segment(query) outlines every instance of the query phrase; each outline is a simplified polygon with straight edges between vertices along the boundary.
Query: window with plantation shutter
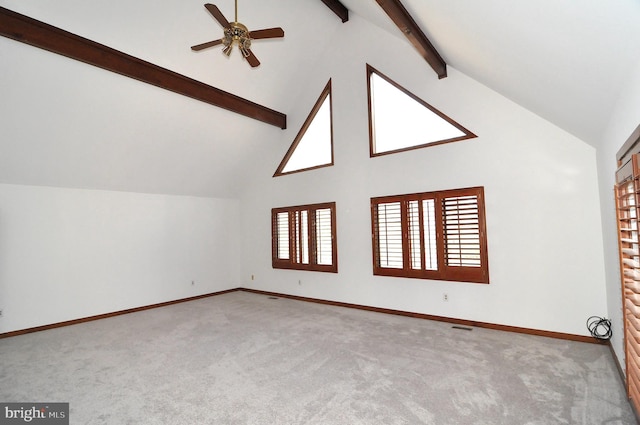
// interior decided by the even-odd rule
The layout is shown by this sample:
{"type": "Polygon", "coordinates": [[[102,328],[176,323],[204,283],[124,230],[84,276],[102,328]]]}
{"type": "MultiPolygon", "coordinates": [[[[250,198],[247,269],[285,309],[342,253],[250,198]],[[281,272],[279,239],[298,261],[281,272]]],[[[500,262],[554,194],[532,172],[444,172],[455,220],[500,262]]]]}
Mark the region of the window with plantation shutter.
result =
{"type": "Polygon", "coordinates": [[[335,203],[319,204],[277,208],[272,209],[272,264],[274,268],[337,272],[337,258],[335,208],[335,203]]]}
{"type": "Polygon", "coordinates": [[[275,220],[274,224],[275,228],[274,231],[276,235],[277,242],[276,247],[276,258],[280,260],[287,260],[290,258],[289,247],[289,216],[288,212],[280,212],[276,214],[274,220],[275,220]]]}
{"type": "Polygon", "coordinates": [[[403,269],[402,243],[401,214],[401,207],[400,202],[391,202],[389,203],[381,203],[376,210],[379,233],[379,261],[382,266],[388,268],[403,269]]]}
{"type": "Polygon", "coordinates": [[[316,220],[316,258],[318,265],[332,266],[334,257],[333,250],[333,242],[334,238],[332,220],[333,214],[331,208],[323,208],[315,210],[316,220]]]}
{"type": "Polygon", "coordinates": [[[473,195],[467,196],[443,198],[444,239],[445,243],[445,260],[447,264],[451,266],[468,267],[480,267],[480,237],[478,203],[477,196],[473,195]]]}
{"type": "MultiPolygon", "coordinates": [[[[615,189],[618,232],[620,270],[622,289],[622,308],[624,328],[624,338],[627,393],[635,409],[640,409],[640,155],[633,153],[627,161],[621,164],[616,174],[616,184],[615,189]]],[[[637,140],[640,141],[640,132],[637,140]]]]}
{"type": "Polygon", "coordinates": [[[371,200],[374,274],[379,275],[484,283],[489,283],[484,210],[484,191],[482,187],[373,198],[371,200]]]}

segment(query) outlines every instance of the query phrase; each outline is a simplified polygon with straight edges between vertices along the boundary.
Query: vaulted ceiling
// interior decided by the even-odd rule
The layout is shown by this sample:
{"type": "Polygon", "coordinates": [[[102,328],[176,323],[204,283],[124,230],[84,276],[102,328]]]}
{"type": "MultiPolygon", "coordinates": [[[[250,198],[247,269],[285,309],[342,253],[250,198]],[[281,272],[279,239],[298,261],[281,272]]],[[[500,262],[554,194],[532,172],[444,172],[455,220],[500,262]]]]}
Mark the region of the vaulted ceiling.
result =
{"type": "MultiPolygon", "coordinates": [[[[0,119],[5,135],[1,141],[0,182],[169,193],[211,196],[232,196],[238,188],[239,165],[256,151],[256,144],[282,139],[283,129],[176,95],[170,102],[154,88],[140,88],[138,82],[122,80],[120,92],[103,92],[116,77],[2,37],[0,41],[0,96],[5,104],[0,119]],[[128,144],[139,126],[144,135],[136,146],[128,144]],[[122,110],[113,110],[113,98],[121,102],[122,110]],[[66,78],[71,72],[75,75],[73,85],[66,78]],[[221,190],[209,190],[214,181],[221,190]]],[[[404,5],[448,65],[464,73],[595,147],[601,142],[612,111],[628,76],[637,71],[640,48],[640,1],[636,0],[600,0],[515,2],[511,0],[401,0],[404,5]]],[[[253,51],[263,64],[254,70],[235,53],[228,59],[214,48],[195,53],[188,47],[221,37],[221,28],[198,0],[112,2],[13,0],[0,0],[1,6],[87,38],[291,116],[293,99],[306,89],[305,78],[326,51],[349,48],[348,39],[337,45],[334,36],[354,19],[364,19],[404,45],[410,43],[375,0],[340,0],[349,11],[350,21],[344,22],[321,0],[239,0],[239,20],[253,29],[281,26],[285,31],[285,38],[255,41],[253,51]]],[[[212,0],[230,20],[234,14],[233,0],[212,0]]],[[[426,61],[418,72],[436,74],[426,61]]]]}
{"type": "MultiPolygon", "coordinates": [[[[574,1],[539,0],[531,2],[516,2],[509,0],[401,0],[406,8],[421,27],[448,64],[477,80],[594,146],[600,142],[612,110],[629,75],[639,71],[637,67],[640,49],[640,2],[636,0],[616,0],[604,3],[597,0],[574,1]]],[[[353,12],[388,30],[390,34],[399,32],[374,1],[342,0],[344,4],[353,12]]]]}

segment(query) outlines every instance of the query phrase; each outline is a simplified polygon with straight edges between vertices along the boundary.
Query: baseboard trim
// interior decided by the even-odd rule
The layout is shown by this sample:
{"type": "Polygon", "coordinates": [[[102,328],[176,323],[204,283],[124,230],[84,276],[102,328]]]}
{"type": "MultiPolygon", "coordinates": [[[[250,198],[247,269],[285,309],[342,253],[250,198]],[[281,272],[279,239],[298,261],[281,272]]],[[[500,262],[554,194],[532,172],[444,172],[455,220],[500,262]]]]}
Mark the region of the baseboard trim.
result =
{"type": "MultiPolygon", "coordinates": [[[[67,326],[148,310],[225,294],[240,291],[269,296],[273,296],[308,302],[369,311],[443,322],[459,325],[482,328],[561,339],[587,343],[608,344],[608,341],[604,342],[591,337],[571,334],[525,328],[474,321],[419,313],[334,301],[272,292],[240,287],[232,289],[144,306],[108,313],[56,323],[8,332],[0,334],[0,339],[67,326]]],[[[621,373],[620,366],[616,358],[616,363],[621,373]]]]}
{"type": "Polygon", "coordinates": [[[14,331],[0,334],[0,339],[36,332],[74,325],[108,318],[162,307],[197,300],[237,291],[240,289],[238,288],[233,289],[227,290],[180,299],[149,305],[108,313],[82,318],[61,322],[14,331]]]}
{"type": "Polygon", "coordinates": [[[459,325],[490,329],[517,333],[533,335],[580,342],[600,344],[607,344],[609,341],[602,341],[591,337],[579,335],[533,329],[488,323],[419,313],[355,304],[299,296],[245,288],[237,288],[241,291],[302,301],[315,303],[356,309],[423,319],[444,322],[459,325]]]}

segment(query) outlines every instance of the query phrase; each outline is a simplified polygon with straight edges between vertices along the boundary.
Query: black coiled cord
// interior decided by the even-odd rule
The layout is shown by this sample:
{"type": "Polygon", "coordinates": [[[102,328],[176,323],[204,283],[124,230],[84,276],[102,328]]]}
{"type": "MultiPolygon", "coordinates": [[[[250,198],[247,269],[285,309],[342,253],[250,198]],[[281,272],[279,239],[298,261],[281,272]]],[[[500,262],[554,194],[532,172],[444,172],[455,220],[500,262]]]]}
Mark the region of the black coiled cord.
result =
{"type": "Polygon", "coordinates": [[[608,340],[611,338],[612,334],[611,324],[610,320],[596,316],[591,316],[587,321],[587,327],[593,337],[599,340],[608,340]]]}

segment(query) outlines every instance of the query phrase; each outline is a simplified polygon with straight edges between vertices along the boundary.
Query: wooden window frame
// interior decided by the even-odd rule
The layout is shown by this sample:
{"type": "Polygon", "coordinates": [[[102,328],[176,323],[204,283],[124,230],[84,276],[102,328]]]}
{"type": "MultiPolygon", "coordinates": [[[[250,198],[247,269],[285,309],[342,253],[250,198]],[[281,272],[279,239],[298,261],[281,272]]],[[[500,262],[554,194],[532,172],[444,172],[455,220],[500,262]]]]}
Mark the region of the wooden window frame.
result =
{"type": "Polygon", "coordinates": [[[467,188],[399,195],[371,198],[372,247],[373,253],[373,275],[465,282],[488,284],[489,280],[484,191],[484,187],[472,187],[467,188]],[[447,238],[445,226],[446,216],[444,204],[454,199],[475,196],[477,208],[477,233],[479,256],[475,261],[480,261],[478,266],[453,265],[451,261],[446,258],[447,244],[452,245],[455,237],[447,238]],[[420,231],[420,252],[421,258],[419,268],[411,267],[410,231],[408,202],[421,201],[434,199],[435,213],[435,243],[437,254],[437,269],[428,269],[425,265],[425,239],[422,207],[420,207],[420,217],[418,224],[420,231]],[[378,229],[378,205],[399,202],[401,218],[402,263],[401,267],[386,267],[381,265],[383,256],[380,251],[381,234],[378,229]]]}
{"type": "Polygon", "coordinates": [[[637,301],[640,297],[640,215],[640,124],[634,131],[616,154],[618,165],[615,175],[615,195],[621,286],[621,304],[623,323],[623,341],[625,357],[626,387],[627,395],[635,411],[640,410],[640,331],[637,326],[640,321],[640,308],[637,301]]]}
{"type": "Polygon", "coordinates": [[[338,273],[338,267],[336,225],[336,202],[323,203],[286,207],[273,208],[271,213],[272,227],[272,267],[279,269],[289,269],[338,273]],[[331,264],[320,264],[318,260],[318,235],[316,217],[316,211],[330,209],[331,243],[331,264]],[[280,236],[278,222],[278,214],[287,214],[288,258],[279,258],[280,236]],[[306,229],[302,228],[301,223],[295,221],[297,214],[307,213],[307,224],[306,229]],[[308,263],[304,263],[301,259],[301,240],[308,251],[308,263]]]}
{"type": "Polygon", "coordinates": [[[368,115],[370,156],[371,158],[435,146],[455,142],[478,138],[475,134],[454,120],[417,96],[367,63],[366,67],[367,87],[368,115]],[[418,103],[438,116],[462,132],[463,136],[423,143],[418,142],[414,145],[386,151],[377,152],[376,149],[374,114],[373,93],[371,79],[374,74],[386,81],[397,89],[416,101],[418,103]]]}
{"type": "Polygon", "coordinates": [[[279,165],[273,176],[276,177],[328,167],[334,165],[333,132],[333,106],[332,83],[330,78],[317,100],[291,145],[279,165]],[[317,114],[327,99],[329,100],[330,126],[330,136],[331,162],[320,164],[285,172],[284,170],[286,166],[314,120],[317,114]]]}

